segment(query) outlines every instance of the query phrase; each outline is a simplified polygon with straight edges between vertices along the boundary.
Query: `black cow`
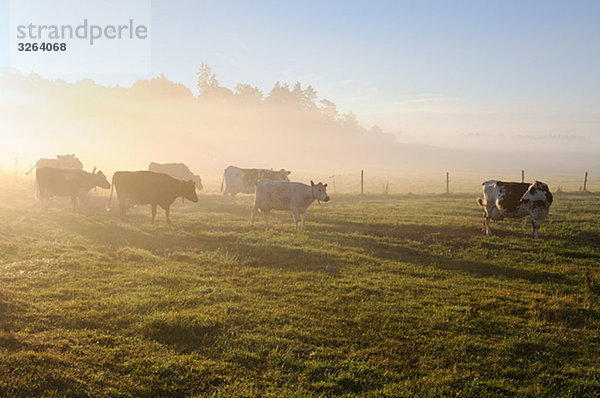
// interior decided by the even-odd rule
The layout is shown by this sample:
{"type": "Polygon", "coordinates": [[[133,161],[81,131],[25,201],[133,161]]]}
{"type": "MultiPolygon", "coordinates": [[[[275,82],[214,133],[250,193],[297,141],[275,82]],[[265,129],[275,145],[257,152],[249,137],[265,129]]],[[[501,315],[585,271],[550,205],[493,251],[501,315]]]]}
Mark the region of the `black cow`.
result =
{"type": "Polygon", "coordinates": [[[105,175],[100,171],[90,173],[82,170],[74,169],[66,169],[42,167],[36,169],[36,177],[37,189],[42,209],[47,210],[47,200],[53,196],[70,196],[73,204],[73,210],[76,211],[80,210],[82,202],[86,202],[87,198],[87,193],[96,186],[107,189],[112,187],[107,180],[105,175]]]}
{"type": "Polygon", "coordinates": [[[151,171],[159,173],[163,173],[177,179],[186,181],[191,180],[193,181],[197,190],[202,190],[203,186],[202,181],[199,175],[194,175],[186,165],[182,163],[169,163],[163,164],[151,162],[148,169],[151,171]]]}
{"type": "Polygon", "coordinates": [[[120,218],[125,221],[127,208],[137,205],[151,204],[152,218],[152,223],[154,224],[156,214],[157,206],[158,205],[165,210],[167,222],[171,226],[170,213],[170,207],[175,200],[179,197],[185,198],[194,202],[198,202],[198,199],[193,181],[182,181],[162,173],[158,173],[150,171],[136,171],[132,172],[124,171],[119,171],[114,173],[112,181],[113,185],[110,194],[107,210],[110,210],[113,189],[116,190],[119,202],[120,218]]]}

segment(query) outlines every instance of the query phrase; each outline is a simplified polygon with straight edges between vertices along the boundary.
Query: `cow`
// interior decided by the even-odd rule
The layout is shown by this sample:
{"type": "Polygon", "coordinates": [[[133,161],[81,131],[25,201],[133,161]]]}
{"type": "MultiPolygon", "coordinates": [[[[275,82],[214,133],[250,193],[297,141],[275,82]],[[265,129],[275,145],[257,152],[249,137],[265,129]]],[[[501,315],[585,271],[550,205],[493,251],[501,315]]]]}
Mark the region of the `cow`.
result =
{"type": "Polygon", "coordinates": [[[148,170],[159,173],[163,173],[168,175],[174,178],[185,181],[189,180],[193,181],[197,190],[202,190],[203,188],[202,181],[199,175],[194,175],[186,165],[182,163],[169,163],[163,164],[151,162],[148,168],[148,170]]]}
{"type": "Polygon", "coordinates": [[[305,226],[305,213],[307,209],[315,200],[320,201],[328,202],[330,199],[326,191],[327,184],[320,183],[316,184],[311,180],[311,186],[298,182],[261,180],[256,183],[256,194],[254,204],[251,213],[251,224],[253,225],[256,214],[260,208],[264,216],[266,227],[269,228],[268,215],[269,211],[273,209],[278,210],[291,210],[297,230],[298,224],[300,216],[302,219],[302,230],[305,226]]]}
{"type": "Polygon", "coordinates": [[[106,210],[110,212],[113,190],[116,190],[119,205],[120,217],[122,221],[126,221],[126,212],[128,208],[137,205],[142,205],[151,204],[152,224],[154,224],[158,204],[165,211],[167,223],[171,226],[170,213],[170,206],[179,196],[197,203],[198,199],[193,180],[182,181],[165,174],[143,170],[141,171],[118,171],[114,173],[112,180],[112,186],[106,210]]]}
{"type": "Polygon", "coordinates": [[[489,224],[489,220],[502,220],[505,218],[520,218],[530,215],[533,229],[533,237],[537,240],[540,226],[547,216],[553,200],[553,197],[547,184],[537,181],[531,184],[527,183],[505,182],[494,180],[489,180],[482,184],[483,199],[478,197],[478,204],[484,208],[483,221],[483,233],[488,236],[492,235],[489,224]]]}
{"type": "Polygon", "coordinates": [[[262,169],[244,169],[234,166],[228,166],[224,171],[221,187],[221,192],[223,192],[223,187],[225,182],[225,190],[223,195],[224,203],[227,203],[228,196],[230,195],[234,204],[236,203],[235,196],[238,193],[244,193],[251,194],[255,193],[257,181],[265,179],[275,181],[284,181],[289,182],[288,176],[291,172],[284,169],[277,171],[262,169]]]}
{"type": "Polygon", "coordinates": [[[81,204],[87,202],[87,194],[93,187],[111,188],[111,184],[107,180],[105,175],[100,171],[94,171],[91,173],[77,169],[65,169],[57,168],[41,167],[36,169],[36,180],[39,199],[43,210],[47,210],[48,199],[54,196],[70,196],[73,204],[73,211],[77,211],[81,210],[81,204]]]}
{"type": "Polygon", "coordinates": [[[75,169],[82,170],[83,166],[82,162],[77,158],[76,159],[75,154],[69,154],[65,155],[59,155],[55,158],[39,158],[36,162],[26,174],[27,176],[32,172],[34,168],[39,168],[46,167],[50,168],[67,169],[75,169]]]}

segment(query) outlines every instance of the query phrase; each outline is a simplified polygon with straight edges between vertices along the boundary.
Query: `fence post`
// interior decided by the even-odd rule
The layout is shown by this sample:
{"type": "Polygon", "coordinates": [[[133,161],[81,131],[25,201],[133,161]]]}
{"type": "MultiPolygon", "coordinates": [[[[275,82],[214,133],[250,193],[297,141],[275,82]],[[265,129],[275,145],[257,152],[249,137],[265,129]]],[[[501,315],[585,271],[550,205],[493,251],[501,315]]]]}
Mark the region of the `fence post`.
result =
{"type": "Polygon", "coordinates": [[[524,170],[521,171],[522,177],[522,183],[524,183],[524,179],[525,175],[524,174],[524,170]]]}
{"type": "Polygon", "coordinates": [[[587,183],[588,173],[587,171],[585,172],[583,188],[583,192],[587,192],[586,185],[587,187],[587,183]]]}
{"type": "Polygon", "coordinates": [[[18,160],[19,159],[15,158],[14,169],[14,175],[16,179],[18,172],[17,174],[18,164],[18,160]]]}
{"type": "Polygon", "coordinates": [[[333,175],[328,178],[332,180],[333,188],[333,193],[335,196],[336,192],[336,188],[335,175],[333,175]]]}
{"type": "Polygon", "coordinates": [[[449,195],[449,172],[446,172],[446,194],[449,195]]]}
{"type": "Polygon", "coordinates": [[[364,170],[361,170],[361,195],[364,195],[364,170]]]}

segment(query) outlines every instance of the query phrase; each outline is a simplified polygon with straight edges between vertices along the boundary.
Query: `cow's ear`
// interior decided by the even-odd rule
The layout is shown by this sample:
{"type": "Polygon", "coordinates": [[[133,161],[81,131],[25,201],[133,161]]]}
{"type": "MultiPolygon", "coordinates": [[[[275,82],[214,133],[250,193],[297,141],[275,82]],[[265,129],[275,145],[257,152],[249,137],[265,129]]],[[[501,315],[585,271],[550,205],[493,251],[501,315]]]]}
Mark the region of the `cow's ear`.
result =
{"type": "Polygon", "coordinates": [[[327,187],[327,183],[326,184],[325,182],[324,187],[327,187]]]}
{"type": "Polygon", "coordinates": [[[311,181],[311,186],[314,186],[315,185],[313,181],[311,179],[310,183],[311,181]]]}
{"type": "Polygon", "coordinates": [[[288,176],[290,173],[291,175],[291,171],[287,171],[288,176]]]}

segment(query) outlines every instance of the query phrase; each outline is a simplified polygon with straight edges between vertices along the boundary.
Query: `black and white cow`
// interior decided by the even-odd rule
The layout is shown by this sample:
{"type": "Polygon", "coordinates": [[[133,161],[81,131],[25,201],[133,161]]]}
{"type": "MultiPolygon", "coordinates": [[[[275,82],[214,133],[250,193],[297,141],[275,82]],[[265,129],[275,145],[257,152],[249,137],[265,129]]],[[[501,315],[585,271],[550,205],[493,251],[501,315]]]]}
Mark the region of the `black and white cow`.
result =
{"type": "Polygon", "coordinates": [[[547,184],[537,181],[531,184],[527,183],[505,182],[494,180],[489,180],[482,184],[483,199],[478,197],[478,202],[480,206],[484,207],[483,224],[483,233],[489,236],[492,235],[489,224],[489,220],[502,220],[505,218],[520,218],[530,216],[533,229],[534,238],[538,239],[538,232],[542,223],[548,215],[550,205],[552,204],[553,197],[547,184]]]}
{"type": "Polygon", "coordinates": [[[295,222],[296,230],[298,227],[298,221],[302,218],[302,227],[304,230],[305,224],[305,213],[307,209],[315,200],[320,201],[328,202],[330,199],[326,191],[327,184],[320,183],[316,184],[312,181],[310,186],[306,184],[295,182],[260,180],[256,186],[256,194],[253,208],[251,212],[251,224],[254,224],[254,219],[259,209],[263,213],[267,229],[269,228],[268,213],[272,210],[291,210],[295,222]]]}
{"type": "Polygon", "coordinates": [[[227,203],[228,196],[231,195],[232,201],[235,205],[235,195],[238,193],[244,193],[251,194],[255,193],[256,185],[257,181],[261,180],[284,181],[290,182],[288,176],[291,172],[284,169],[276,171],[265,169],[244,169],[234,166],[228,166],[224,171],[221,187],[221,191],[223,192],[223,187],[225,183],[224,197],[223,195],[224,203],[227,203]]]}

